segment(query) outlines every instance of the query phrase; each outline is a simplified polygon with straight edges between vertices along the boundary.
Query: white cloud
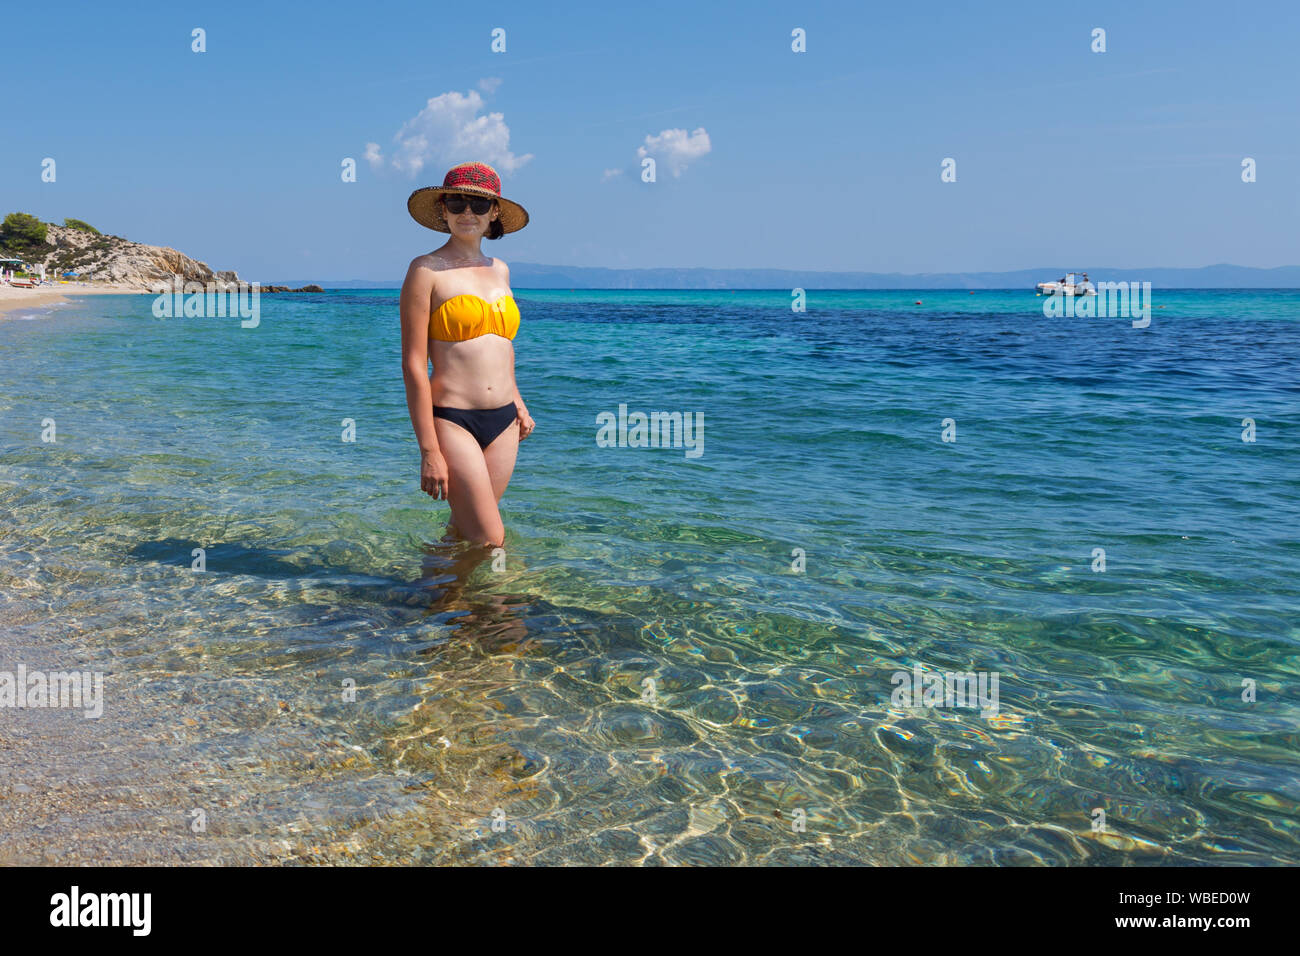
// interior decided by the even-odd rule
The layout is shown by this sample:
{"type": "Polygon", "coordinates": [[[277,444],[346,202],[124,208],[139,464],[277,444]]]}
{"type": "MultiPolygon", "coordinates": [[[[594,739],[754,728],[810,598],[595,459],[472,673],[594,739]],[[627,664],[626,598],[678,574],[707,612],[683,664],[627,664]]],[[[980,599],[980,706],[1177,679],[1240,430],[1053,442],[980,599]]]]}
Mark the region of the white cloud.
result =
{"type": "Polygon", "coordinates": [[[653,156],[658,164],[666,165],[674,176],[679,176],[689,163],[711,152],[711,144],[707,133],[702,126],[689,134],[683,129],[667,129],[656,135],[646,135],[645,144],[637,149],[638,158],[653,156]]]}
{"type": "Polygon", "coordinates": [[[496,91],[503,81],[498,77],[489,77],[480,80],[478,85],[481,90],[490,95],[496,91]]]}
{"type": "MultiPolygon", "coordinates": [[[[404,123],[392,139],[396,146],[388,165],[414,179],[426,166],[447,167],[464,161],[484,161],[504,175],[515,171],[534,157],[532,153],[516,156],[509,149],[509,130],[500,111],[479,116],[484,107],[482,98],[477,91],[472,90],[465,94],[453,91],[431,98],[417,115],[404,123]]],[[[376,168],[384,159],[377,144],[367,144],[365,158],[376,168]]],[[[486,80],[494,88],[500,81],[486,80]]]]}
{"type": "Polygon", "coordinates": [[[604,182],[622,175],[623,171],[622,169],[607,168],[603,171],[602,180],[600,181],[604,182]]]}

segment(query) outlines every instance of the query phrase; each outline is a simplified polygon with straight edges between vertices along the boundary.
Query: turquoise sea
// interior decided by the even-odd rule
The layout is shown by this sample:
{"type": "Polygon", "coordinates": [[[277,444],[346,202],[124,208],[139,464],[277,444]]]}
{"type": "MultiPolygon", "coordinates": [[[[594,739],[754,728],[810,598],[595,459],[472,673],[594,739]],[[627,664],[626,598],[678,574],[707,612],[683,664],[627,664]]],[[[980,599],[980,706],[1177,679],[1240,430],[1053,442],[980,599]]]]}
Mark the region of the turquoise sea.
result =
{"type": "MultiPolygon", "coordinates": [[[[494,562],[441,542],[447,507],[422,495],[398,360],[397,289],[263,296],[257,329],[230,319],[154,319],[151,296],[87,296],[40,314],[0,316],[0,671],[29,658],[93,663],[106,671],[104,736],[65,770],[88,807],[97,789],[115,794],[111,812],[72,812],[7,835],[23,847],[73,832],[160,862],[254,857],[290,862],[704,864],[1297,864],[1300,855],[1300,290],[1156,290],[1148,329],[1121,318],[1047,319],[1033,291],[809,292],[806,313],[791,313],[789,292],[518,290],[517,380],[536,423],[502,504],[507,546],[494,562]],[[596,415],[630,411],[703,413],[703,455],[670,448],[598,447],[596,415]],[[997,674],[997,712],[893,699],[900,672],[997,674]],[[186,825],[193,807],[206,808],[206,833],[186,825]]],[[[0,753],[10,781],[41,762],[12,740],[0,753]]]]}

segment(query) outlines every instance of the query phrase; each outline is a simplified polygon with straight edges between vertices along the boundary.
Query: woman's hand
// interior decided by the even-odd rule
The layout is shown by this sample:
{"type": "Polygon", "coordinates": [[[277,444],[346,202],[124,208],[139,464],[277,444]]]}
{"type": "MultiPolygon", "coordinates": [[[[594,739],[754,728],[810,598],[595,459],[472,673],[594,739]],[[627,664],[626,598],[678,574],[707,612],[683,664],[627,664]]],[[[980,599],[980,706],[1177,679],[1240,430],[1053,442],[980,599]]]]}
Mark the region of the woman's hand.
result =
{"type": "Polygon", "coordinates": [[[518,404],[517,421],[519,425],[519,438],[521,441],[529,436],[535,427],[535,422],[529,414],[525,406],[520,402],[518,404]]]}
{"type": "Polygon", "coordinates": [[[435,449],[430,451],[423,451],[421,457],[421,489],[435,499],[446,499],[447,494],[449,474],[446,462],[440,451],[435,449]]]}

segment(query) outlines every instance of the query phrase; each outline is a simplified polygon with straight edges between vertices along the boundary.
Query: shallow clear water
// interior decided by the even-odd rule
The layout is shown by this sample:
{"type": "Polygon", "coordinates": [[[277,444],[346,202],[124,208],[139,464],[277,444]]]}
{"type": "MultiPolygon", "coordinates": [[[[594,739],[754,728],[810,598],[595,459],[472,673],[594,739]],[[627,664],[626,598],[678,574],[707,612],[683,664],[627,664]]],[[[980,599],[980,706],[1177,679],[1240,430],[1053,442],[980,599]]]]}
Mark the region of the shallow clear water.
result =
{"type": "Polygon", "coordinates": [[[422,495],[400,373],[395,290],[264,296],[258,329],[227,319],[153,319],[150,297],[89,297],[30,322],[0,319],[0,668],[18,647],[79,647],[111,668],[103,721],[126,741],[152,718],[169,723],[160,760],[214,768],[191,788],[245,809],[229,845],[259,847],[292,831],[309,861],[759,863],[1296,863],[1300,646],[1300,291],[1157,291],[1149,329],[1122,319],[1046,319],[1033,292],[809,292],[807,313],[792,314],[786,292],[515,292],[524,318],[516,343],[520,389],[536,422],[501,508],[509,536],[501,569],[441,542],[447,507],[422,495]],[[597,447],[596,414],[628,410],[703,412],[705,450],[597,447]],[[914,669],[998,673],[998,710],[895,705],[891,675],[914,669]],[[56,420],[57,442],[40,441],[44,418],[56,420]],[[1256,420],[1257,441],[1242,442],[1243,418],[1256,420]],[[206,548],[206,574],[190,570],[197,547],[206,548]],[[343,418],[356,421],[356,442],[341,441],[343,418]],[[1256,701],[1242,701],[1243,680],[1256,681],[1256,701]]]}

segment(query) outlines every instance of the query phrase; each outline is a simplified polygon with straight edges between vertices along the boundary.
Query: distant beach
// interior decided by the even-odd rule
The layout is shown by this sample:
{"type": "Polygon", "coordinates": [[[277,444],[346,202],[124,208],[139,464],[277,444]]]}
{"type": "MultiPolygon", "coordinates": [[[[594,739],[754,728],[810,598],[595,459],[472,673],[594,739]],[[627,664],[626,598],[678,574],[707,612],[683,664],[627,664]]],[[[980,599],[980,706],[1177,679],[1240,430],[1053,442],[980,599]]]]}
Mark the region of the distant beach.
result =
{"type": "Polygon", "coordinates": [[[66,302],[69,295],[136,294],[148,294],[146,290],[133,286],[99,283],[54,283],[32,289],[15,287],[0,283],[0,315],[34,307],[39,308],[66,302]]]}

